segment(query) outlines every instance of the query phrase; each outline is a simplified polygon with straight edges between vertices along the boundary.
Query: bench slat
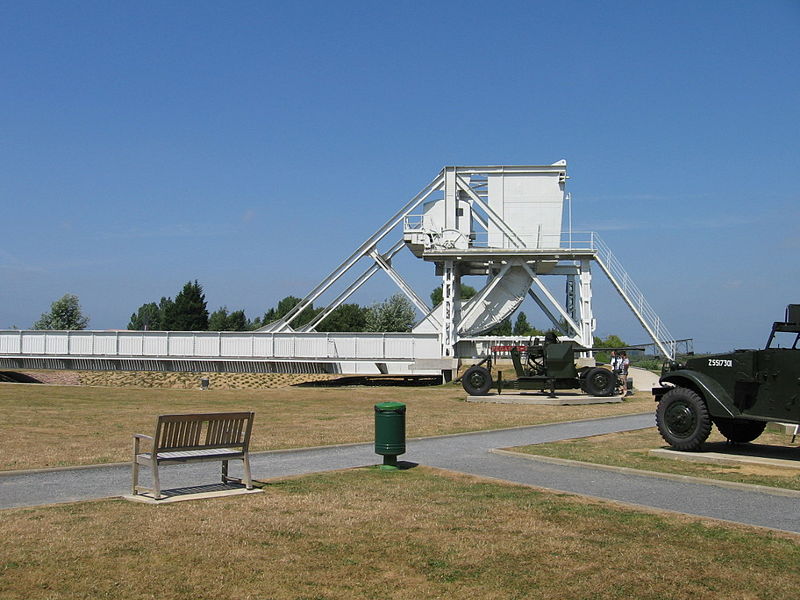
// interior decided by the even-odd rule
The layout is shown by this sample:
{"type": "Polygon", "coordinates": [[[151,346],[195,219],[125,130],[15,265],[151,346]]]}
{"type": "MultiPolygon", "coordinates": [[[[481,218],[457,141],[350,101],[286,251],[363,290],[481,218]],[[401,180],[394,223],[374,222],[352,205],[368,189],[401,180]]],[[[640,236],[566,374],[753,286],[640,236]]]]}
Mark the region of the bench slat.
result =
{"type": "MultiPolygon", "coordinates": [[[[241,456],[243,452],[241,449],[225,447],[219,448],[209,448],[190,450],[170,451],[157,453],[157,457],[158,461],[179,458],[193,458],[206,456],[211,457],[218,457],[226,455],[235,456],[241,456]]],[[[139,456],[148,460],[152,459],[152,453],[143,453],[137,456],[139,456]]]]}

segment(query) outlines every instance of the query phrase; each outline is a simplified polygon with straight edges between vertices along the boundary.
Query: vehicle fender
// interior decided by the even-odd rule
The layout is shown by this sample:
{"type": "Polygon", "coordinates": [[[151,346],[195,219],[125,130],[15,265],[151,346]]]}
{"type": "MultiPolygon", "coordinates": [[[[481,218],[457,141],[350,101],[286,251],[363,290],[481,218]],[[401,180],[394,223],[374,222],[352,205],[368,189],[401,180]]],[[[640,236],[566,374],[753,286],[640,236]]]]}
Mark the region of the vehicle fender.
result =
{"type": "Polygon", "coordinates": [[[676,370],[668,373],[660,378],[660,383],[689,388],[699,393],[704,399],[712,417],[727,418],[734,418],[741,415],[741,411],[735,407],[733,400],[725,389],[714,379],[692,370],[676,370]]]}

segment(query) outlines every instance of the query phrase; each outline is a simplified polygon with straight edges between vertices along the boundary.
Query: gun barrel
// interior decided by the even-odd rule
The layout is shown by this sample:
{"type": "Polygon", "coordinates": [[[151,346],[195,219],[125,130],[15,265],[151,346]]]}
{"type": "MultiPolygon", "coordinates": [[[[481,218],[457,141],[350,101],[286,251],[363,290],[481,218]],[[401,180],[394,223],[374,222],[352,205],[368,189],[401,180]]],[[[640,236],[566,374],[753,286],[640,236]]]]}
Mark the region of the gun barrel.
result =
{"type": "Polygon", "coordinates": [[[575,351],[586,352],[600,352],[621,351],[619,350],[629,351],[633,350],[638,351],[645,351],[645,347],[639,347],[629,346],[609,348],[607,347],[592,347],[588,348],[579,346],[575,346],[575,351]]]}

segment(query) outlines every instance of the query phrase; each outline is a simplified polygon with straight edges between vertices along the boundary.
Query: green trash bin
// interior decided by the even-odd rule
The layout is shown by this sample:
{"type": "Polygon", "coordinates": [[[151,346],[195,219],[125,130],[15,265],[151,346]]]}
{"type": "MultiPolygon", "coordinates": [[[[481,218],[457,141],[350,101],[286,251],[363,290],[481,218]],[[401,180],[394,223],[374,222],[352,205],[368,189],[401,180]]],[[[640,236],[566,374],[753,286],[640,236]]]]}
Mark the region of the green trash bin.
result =
{"type": "Polygon", "coordinates": [[[406,404],[399,402],[384,402],[375,405],[375,452],[384,457],[382,468],[391,469],[397,469],[397,456],[405,453],[405,420],[406,404]]]}

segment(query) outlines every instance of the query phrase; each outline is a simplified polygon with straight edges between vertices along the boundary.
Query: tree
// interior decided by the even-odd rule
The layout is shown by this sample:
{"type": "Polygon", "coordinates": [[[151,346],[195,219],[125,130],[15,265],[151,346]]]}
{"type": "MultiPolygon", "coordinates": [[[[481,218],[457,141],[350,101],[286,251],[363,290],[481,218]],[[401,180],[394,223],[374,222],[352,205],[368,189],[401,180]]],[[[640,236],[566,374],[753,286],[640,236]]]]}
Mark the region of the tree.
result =
{"type": "Polygon", "coordinates": [[[143,305],[139,308],[137,312],[132,314],[130,321],[127,327],[130,330],[162,330],[162,316],[160,308],[154,301],[143,305]]]}
{"type": "Polygon", "coordinates": [[[244,309],[231,312],[228,316],[228,331],[245,331],[250,329],[251,325],[245,314],[244,309]]]}
{"type": "Polygon", "coordinates": [[[596,336],[593,339],[593,343],[595,347],[610,348],[615,348],[624,347],[628,345],[616,335],[610,333],[604,340],[596,336]]]}
{"type": "Polygon", "coordinates": [[[136,313],[133,313],[127,327],[129,330],[168,331],[174,329],[170,324],[174,314],[174,301],[169,297],[162,297],[157,305],[154,301],[140,306],[136,313]]]}
{"type": "Polygon", "coordinates": [[[531,325],[527,320],[527,316],[524,312],[520,311],[514,324],[513,331],[513,335],[526,336],[542,336],[545,332],[531,325]]]}
{"type": "Polygon", "coordinates": [[[196,281],[186,283],[171,305],[165,304],[163,329],[175,331],[203,331],[208,330],[209,322],[209,316],[202,286],[196,281]]]}
{"type": "Polygon", "coordinates": [[[493,336],[498,336],[507,337],[512,335],[512,327],[510,318],[505,318],[500,324],[496,326],[492,329],[487,332],[486,335],[493,336]]]}
{"type": "MultiPolygon", "coordinates": [[[[466,284],[462,284],[461,287],[461,295],[460,293],[461,300],[467,300],[475,296],[477,292],[475,288],[466,284]]],[[[441,286],[440,286],[433,289],[430,295],[431,300],[434,307],[440,304],[443,300],[443,294],[441,286]]]]}
{"type": "Polygon", "coordinates": [[[66,294],[59,299],[53,302],[49,313],[43,313],[38,321],[35,322],[32,327],[37,330],[82,330],[86,328],[89,321],[89,316],[83,316],[78,297],[72,294],[66,294]]]}
{"type": "MultiPolygon", "coordinates": [[[[266,312],[261,320],[262,325],[266,325],[282,318],[292,310],[295,306],[301,302],[301,299],[293,296],[288,296],[280,300],[276,308],[271,308],[266,312]]],[[[313,304],[309,304],[291,323],[293,328],[298,328],[310,322],[321,310],[314,309],[313,304]]]]}
{"type": "Polygon", "coordinates": [[[222,307],[210,314],[208,327],[209,331],[226,331],[228,327],[228,316],[229,318],[227,307],[222,307]]]}
{"type": "Polygon", "coordinates": [[[162,297],[159,302],[160,328],[162,330],[170,330],[170,326],[167,320],[171,318],[174,311],[174,302],[171,297],[162,297]]]}
{"type": "Polygon", "coordinates": [[[513,335],[529,335],[533,327],[529,323],[526,315],[524,312],[520,311],[517,316],[516,320],[513,327],[513,335]]]}
{"type": "Polygon", "coordinates": [[[322,332],[357,332],[364,331],[366,325],[368,308],[360,306],[357,304],[342,304],[335,309],[324,319],[317,325],[316,330],[322,332]]]}
{"type": "MultiPolygon", "coordinates": [[[[604,340],[596,336],[593,339],[593,345],[597,348],[617,348],[627,346],[627,344],[616,335],[610,333],[604,340]]],[[[595,359],[599,362],[606,363],[610,361],[610,353],[606,352],[600,352],[595,354],[595,359]]]]}
{"type": "Polygon", "coordinates": [[[367,309],[365,331],[396,332],[409,332],[416,319],[416,313],[413,304],[403,295],[398,293],[381,303],[377,303],[367,309]]]}
{"type": "Polygon", "coordinates": [[[243,310],[239,310],[228,313],[227,307],[222,307],[210,315],[208,327],[209,331],[244,331],[250,328],[250,324],[243,310]]]}

